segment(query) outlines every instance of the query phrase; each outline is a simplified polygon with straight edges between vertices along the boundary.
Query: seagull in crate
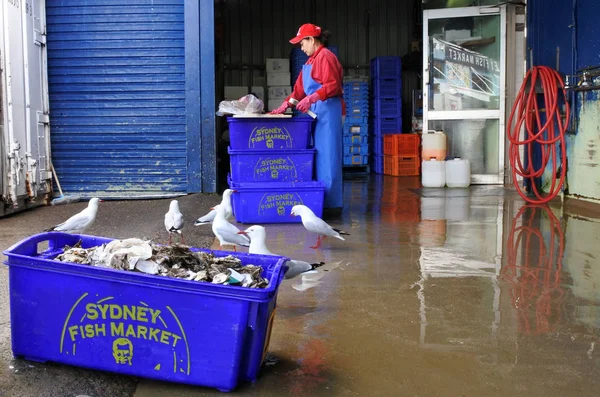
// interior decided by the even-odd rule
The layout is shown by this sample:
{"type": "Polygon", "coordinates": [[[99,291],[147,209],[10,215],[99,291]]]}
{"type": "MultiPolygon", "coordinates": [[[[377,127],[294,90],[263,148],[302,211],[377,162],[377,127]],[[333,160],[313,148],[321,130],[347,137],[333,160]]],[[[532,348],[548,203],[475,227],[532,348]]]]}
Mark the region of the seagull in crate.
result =
{"type": "Polygon", "coordinates": [[[179,205],[177,200],[172,200],[170,204],[169,211],[165,214],[164,223],[165,227],[169,234],[169,240],[168,244],[171,244],[172,238],[172,233],[177,233],[180,235],[182,244],[186,244],[185,243],[181,229],[182,229],[184,225],[184,221],[182,213],[180,212],[179,205]]]}
{"type": "MultiPolygon", "coordinates": [[[[266,247],[266,230],[263,226],[257,225],[253,225],[244,231],[240,231],[239,234],[247,235],[250,239],[249,253],[252,254],[280,256],[273,253],[266,247]]],[[[288,266],[288,270],[285,276],[286,279],[291,279],[303,273],[314,270],[318,267],[323,266],[325,262],[321,262],[317,264],[313,264],[303,261],[291,259],[285,263],[288,266]]]]}
{"type": "Polygon", "coordinates": [[[304,205],[296,205],[292,207],[291,214],[293,216],[300,216],[304,227],[310,232],[318,234],[318,238],[315,246],[311,246],[310,248],[316,249],[320,247],[323,239],[328,236],[337,238],[346,241],[341,235],[349,235],[349,234],[339,229],[333,228],[319,217],[317,217],[311,209],[304,205]]]}
{"type": "Polygon", "coordinates": [[[218,239],[220,243],[220,249],[221,251],[223,246],[228,245],[233,246],[235,252],[237,246],[250,247],[250,241],[248,237],[242,234],[238,234],[241,230],[226,220],[226,216],[225,214],[226,210],[222,205],[214,208],[216,212],[216,216],[212,224],[212,231],[218,239]]]}
{"type": "Polygon", "coordinates": [[[231,196],[236,190],[229,189],[225,189],[222,196],[222,200],[220,204],[216,205],[210,212],[203,216],[197,219],[194,223],[195,226],[210,224],[214,221],[216,214],[216,208],[221,207],[225,207],[225,217],[227,220],[232,218],[233,210],[232,212],[231,196]]]}
{"type": "Polygon", "coordinates": [[[94,223],[97,213],[98,205],[101,200],[98,198],[91,198],[88,203],[88,206],[80,212],[74,215],[64,222],[43,231],[57,231],[69,233],[80,234],[87,230],[94,223]]]}

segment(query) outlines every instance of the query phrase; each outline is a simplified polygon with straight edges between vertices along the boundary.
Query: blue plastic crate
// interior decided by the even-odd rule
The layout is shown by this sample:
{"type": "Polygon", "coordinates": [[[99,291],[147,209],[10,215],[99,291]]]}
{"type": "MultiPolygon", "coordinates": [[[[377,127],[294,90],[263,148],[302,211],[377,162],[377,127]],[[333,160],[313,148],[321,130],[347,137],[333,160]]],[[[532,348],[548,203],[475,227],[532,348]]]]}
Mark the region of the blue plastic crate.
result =
{"type": "Polygon", "coordinates": [[[364,133],[360,134],[343,134],[343,145],[350,146],[355,145],[359,145],[368,144],[369,142],[369,137],[368,133],[364,133]]]}
{"type": "Polygon", "coordinates": [[[383,160],[384,156],[382,155],[378,155],[372,154],[370,157],[370,164],[371,168],[375,173],[379,174],[383,174],[384,172],[384,162],[383,160]]]}
{"type": "Polygon", "coordinates": [[[368,113],[365,113],[365,114],[361,116],[351,115],[346,115],[346,118],[344,124],[368,124],[369,120],[368,113]]]}
{"type": "Polygon", "coordinates": [[[376,117],[371,119],[371,123],[372,129],[374,135],[391,134],[396,134],[402,132],[402,118],[398,117],[376,117]]]}
{"type": "Polygon", "coordinates": [[[369,102],[367,98],[361,97],[344,97],[344,101],[345,101],[347,107],[360,108],[366,109],[368,112],[369,106],[369,102]]]}
{"type": "Polygon", "coordinates": [[[372,101],[372,112],[374,116],[381,117],[402,117],[402,102],[400,98],[377,98],[372,101]]]}
{"type": "Polygon", "coordinates": [[[373,154],[379,155],[383,155],[384,154],[384,150],[383,135],[371,135],[369,138],[369,142],[372,149],[373,154]]]}
{"type": "Polygon", "coordinates": [[[372,80],[372,96],[376,98],[402,98],[402,93],[401,78],[379,78],[372,80]]]}
{"type": "Polygon", "coordinates": [[[228,177],[229,186],[237,191],[232,195],[232,203],[233,211],[236,221],[240,223],[300,223],[302,218],[289,216],[294,205],[302,204],[308,206],[317,216],[322,217],[325,187],[322,183],[317,181],[292,183],[278,182],[263,183],[245,182],[234,182],[228,177]]]}
{"type": "Polygon", "coordinates": [[[367,153],[367,155],[357,154],[344,154],[343,161],[343,165],[346,166],[363,166],[368,165],[368,159],[369,157],[367,153]]]}
{"type": "Polygon", "coordinates": [[[238,182],[290,182],[311,181],[313,178],[313,169],[315,149],[286,150],[276,151],[269,150],[259,151],[235,150],[228,148],[228,152],[230,156],[230,168],[232,180],[238,182]]]}
{"type": "Polygon", "coordinates": [[[367,155],[369,154],[369,145],[367,142],[366,144],[352,145],[348,145],[344,144],[343,151],[344,155],[350,154],[367,155]]]}
{"type": "Polygon", "coordinates": [[[47,361],[126,375],[215,388],[230,392],[243,380],[255,381],[268,348],[275,311],[278,290],[286,270],[284,257],[197,249],[193,251],[211,252],[218,257],[232,254],[240,259],[243,265],[251,264],[263,266],[263,276],[270,281],[266,289],[250,289],[237,286],[221,285],[63,262],[53,260],[67,246],[73,246],[80,240],[83,249],[109,243],[113,239],[93,236],[50,232],[32,236],[15,244],[4,252],[9,271],[12,351],[14,356],[41,362],[47,361]]]}
{"type": "Polygon", "coordinates": [[[401,58],[394,56],[383,56],[381,57],[376,57],[372,59],[370,64],[371,76],[372,78],[395,77],[401,77],[401,58]]]}
{"type": "Polygon", "coordinates": [[[368,133],[369,130],[368,123],[352,123],[346,122],[343,126],[343,134],[346,135],[360,134],[364,134],[368,133]]]}
{"type": "Polygon", "coordinates": [[[231,148],[235,150],[296,149],[308,149],[314,120],[310,117],[273,118],[259,117],[228,117],[230,140],[231,148]]]}

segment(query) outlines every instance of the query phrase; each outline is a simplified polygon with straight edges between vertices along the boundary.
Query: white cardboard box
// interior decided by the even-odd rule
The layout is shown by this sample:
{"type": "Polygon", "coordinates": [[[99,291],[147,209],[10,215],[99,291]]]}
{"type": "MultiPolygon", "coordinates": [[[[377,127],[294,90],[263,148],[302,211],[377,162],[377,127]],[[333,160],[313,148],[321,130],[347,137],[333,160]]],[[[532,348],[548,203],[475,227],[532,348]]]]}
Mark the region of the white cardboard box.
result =
{"type": "MultiPolygon", "coordinates": [[[[282,105],[283,101],[283,99],[272,99],[268,101],[268,104],[267,108],[269,112],[278,108],[282,105]]],[[[291,109],[289,107],[288,110],[287,109],[286,113],[291,113],[291,109]]]]}
{"type": "Polygon", "coordinates": [[[260,86],[252,86],[251,89],[251,93],[254,93],[258,98],[264,102],[265,102],[265,91],[264,87],[260,86]]]}
{"type": "Polygon", "coordinates": [[[276,73],[289,72],[290,70],[289,66],[291,61],[287,58],[280,59],[278,58],[267,58],[266,61],[266,72],[271,73],[275,72],[276,73]]]}
{"type": "Polygon", "coordinates": [[[248,87],[244,86],[225,86],[224,89],[224,99],[229,100],[236,100],[248,94],[248,87]]]}
{"type": "Polygon", "coordinates": [[[267,86],[271,87],[272,86],[289,86],[291,83],[291,76],[289,72],[285,73],[267,73],[267,86]]]}
{"type": "Polygon", "coordinates": [[[284,99],[290,95],[292,91],[292,87],[290,86],[275,86],[271,87],[268,87],[268,99],[271,100],[275,99],[279,99],[283,100],[284,99]]]}

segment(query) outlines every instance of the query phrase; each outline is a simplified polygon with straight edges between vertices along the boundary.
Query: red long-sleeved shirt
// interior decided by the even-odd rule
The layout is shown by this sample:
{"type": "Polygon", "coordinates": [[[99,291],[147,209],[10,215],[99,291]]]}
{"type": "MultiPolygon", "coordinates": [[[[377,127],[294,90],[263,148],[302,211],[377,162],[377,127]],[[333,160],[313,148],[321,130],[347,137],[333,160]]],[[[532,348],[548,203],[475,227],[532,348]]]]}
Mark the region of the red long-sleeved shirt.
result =
{"type": "MultiPolygon", "coordinates": [[[[323,86],[316,91],[322,101],[338,96],[343,97],[343,91],[342,83],[343,79],[343,69],[339,61],[333,52],[321,45],[314,54],[307,60],[306,65],[313,65],[311,73],[311,78],[323,86]]],[[[293,98],[299,101],[307,96],[303,87],[303,76],[301,71],[294,86],[293,91],[286,101],[293,98]]],[[[345,104],[342,99],[342,115],[345,115],[345,104]]]]}

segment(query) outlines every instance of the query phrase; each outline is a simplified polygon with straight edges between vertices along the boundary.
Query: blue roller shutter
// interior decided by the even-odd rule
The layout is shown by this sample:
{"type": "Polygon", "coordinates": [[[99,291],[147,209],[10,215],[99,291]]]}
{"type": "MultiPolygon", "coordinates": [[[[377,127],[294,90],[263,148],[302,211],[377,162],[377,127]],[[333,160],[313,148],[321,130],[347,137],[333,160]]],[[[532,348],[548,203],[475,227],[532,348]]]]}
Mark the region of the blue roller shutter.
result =
{"type": "Polygon", "coordinates": [[[169,195],[188,192],[188,173],[186,118],[186,83],[184,21],[184,0],[99,0],[71,1],[47,0],[48,62],[52,159],[64,191],[78,193],[84,196],[125,197],[169,195]]]}

